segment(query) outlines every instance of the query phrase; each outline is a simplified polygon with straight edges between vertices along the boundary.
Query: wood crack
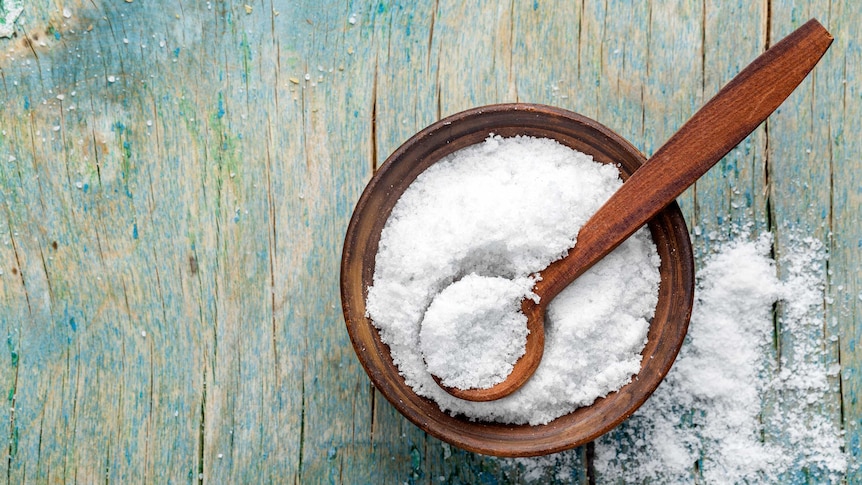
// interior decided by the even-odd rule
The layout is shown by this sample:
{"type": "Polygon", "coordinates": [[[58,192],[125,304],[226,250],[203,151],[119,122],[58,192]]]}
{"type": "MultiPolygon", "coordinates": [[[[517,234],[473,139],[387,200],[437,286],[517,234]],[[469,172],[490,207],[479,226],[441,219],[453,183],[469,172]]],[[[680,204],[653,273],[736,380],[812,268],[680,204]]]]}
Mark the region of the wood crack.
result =
{"type": "Polygon", "coordinates": [[[374,72],[372,84],[371,103],[370,130],[371,128],[371,163],[372,173],[376,173],[378,166],[377,124],[377,99],[378,77],[378,59],[375,55],[374,72]]]}
{"type": "Polygon", "coordinates": [[[201,483],[204,481],[205,453],[206,415],[207,391],[207,379],[206,364],[203,368],[201,404],[200,409],[200,414],[201,420],[198,435],[198,446],[197,467],[198,475],[195,480],[201,483]]]}

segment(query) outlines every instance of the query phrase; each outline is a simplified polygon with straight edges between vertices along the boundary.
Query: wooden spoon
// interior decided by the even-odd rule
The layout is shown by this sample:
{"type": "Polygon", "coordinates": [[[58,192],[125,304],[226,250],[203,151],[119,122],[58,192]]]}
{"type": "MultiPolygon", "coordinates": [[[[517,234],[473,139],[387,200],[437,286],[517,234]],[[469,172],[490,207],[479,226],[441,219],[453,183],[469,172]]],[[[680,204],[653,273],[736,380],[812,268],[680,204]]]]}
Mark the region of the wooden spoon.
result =
{"type": "Polygon", "coordinates": [[[575,247],[563,258],[553,263],[540,273],[541,278],[533,290],[540,298],[539,304],[527,298],[522,303],[522,310],[527,317],[529,333],[526,345],[526,353],[516,362],[512,371],[504,381],[487,389],[459,389],[440,386],[455,397],[473,401],[489,401],[505,397],[520,388],[532,375],[540,362],[544,348],[544,315],[549,302],[567,286],[642,226],[697,180],[768,117],[806,77],[829,47],[833,38],[817,20],[812,19],[763,53],[726,85],[670,138],[580,229],[575,247]]]}

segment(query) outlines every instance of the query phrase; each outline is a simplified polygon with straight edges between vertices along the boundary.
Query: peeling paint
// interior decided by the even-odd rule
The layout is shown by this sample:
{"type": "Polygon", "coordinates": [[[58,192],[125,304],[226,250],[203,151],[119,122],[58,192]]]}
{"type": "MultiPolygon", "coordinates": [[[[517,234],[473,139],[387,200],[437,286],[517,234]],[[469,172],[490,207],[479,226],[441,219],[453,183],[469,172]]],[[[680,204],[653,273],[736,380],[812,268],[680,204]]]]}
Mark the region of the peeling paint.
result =
{"type": "Polygon", "coordinates": [[[23,0],[0,0],[0,38],[6,38],[11,37],[14,32],[14,22],[24,10],[23,5],[23,0]]]}

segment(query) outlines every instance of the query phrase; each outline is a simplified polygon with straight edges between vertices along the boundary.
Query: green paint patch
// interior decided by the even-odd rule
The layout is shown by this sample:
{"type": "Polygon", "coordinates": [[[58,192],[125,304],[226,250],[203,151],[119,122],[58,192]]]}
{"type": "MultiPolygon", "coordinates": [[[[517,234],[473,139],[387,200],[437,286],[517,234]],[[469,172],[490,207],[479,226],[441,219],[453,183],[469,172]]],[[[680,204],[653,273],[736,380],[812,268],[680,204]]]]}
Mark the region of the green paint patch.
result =
{"type": "Polygon", "coordinates": [[[217,166],[217,181],[220,191],[226,175],[228,179],[235,179],[239,174],[239,168],[241,165],[239,158],[241,135],[235,135],[230,132],[229,126],[226,122],[226,116],[225,99],[223,93],[219,91],[217,102],[217,109],[210,117],[210,125],[214,132],[218,138],[218,148],[215,152],[215,159],[217,166]]]}
{"type": "Polygon", "coordinates": [[[17,367],[19,362],[19,355],[16,349],[17,348],[13,340],[11,335],[7,337],[7,346],[10,352],[11,359],[11,363],[12,367],[17,367]]]}
{"type": "Polygon", "coordinates": [[[421,479],[424,475],[424,474],[421,468],[422,462],[422,457],[417,447],[413,445],[410,452],[411,470],[410,483],[415,483],[415,481],[421,479]]]}
{"type": "Polygon", "coordinates": [[[132,160],[132,143],[130,139],[131,131],[126,125],[119,121],[112,125],[111,130],[117,133],[121,157],[120,162],[120,169],[125,193],[129,198],[133,197],[130,185],[130,181],[136,170],[132,160]]]}
{"type": "Polygon", "coordinates": [[[14,32],[14,22],[23,11],[23,0],[0,0],[0,38],[11,37],[14,32]]]}
{"type": "Polygon", "coordinates": [[[247,36],[244,32],[240,44],[240,50],[242,54],[243,70],[243,81],[248,82],[253,56],[251,48],[247,36]]]}
{"type": "Polygon", "coordinates": [[[177,104],[179,108],[179,114],[181,118],[185,123],[186,128],[190,134],[195,136],[198,141],[201,141],[200,131],[195,121],[196,117],[194,116],[196,109],[194,105],[189,101],[188,96],[181,95],[177,101],[177,104]]]}
{"type": "Polygon", "coordinates": [[[52,25],[48,25],[47,29],[46,30],[47,34],[53,36],[56,40],[60,40],[62,36],[60,32],[52,25]]]}

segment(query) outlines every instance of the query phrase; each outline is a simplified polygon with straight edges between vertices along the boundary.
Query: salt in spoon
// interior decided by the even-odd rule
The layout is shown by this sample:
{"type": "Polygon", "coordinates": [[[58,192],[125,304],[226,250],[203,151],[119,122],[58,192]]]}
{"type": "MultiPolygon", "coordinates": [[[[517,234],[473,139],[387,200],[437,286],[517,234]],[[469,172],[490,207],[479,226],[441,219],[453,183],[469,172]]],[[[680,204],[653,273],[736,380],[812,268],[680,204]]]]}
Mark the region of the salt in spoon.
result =
{"type": "Polygon", "coordinates": [[[524,299],[521,304],[529,332],[524,355],[516,362],[511,372],[502,382],[485,389],[459,389],[445,386],[434,376],[438,384],[452,396],[471,401],[489,401],[499,399],[516,391],[532,376],[541,360],[544,348],[544,317],[547,306],[562,290],[646,223],[705,173],[767,118],[805,78],[829,47],[834,37],[816,20],[812,19],[764,52],[726,85],[670,138],[643,166],[638,169],[580,229],[575,247],[563,258],[554,262],[539,273],[540,279],[532,290],[540,300],[524,299]]]}

